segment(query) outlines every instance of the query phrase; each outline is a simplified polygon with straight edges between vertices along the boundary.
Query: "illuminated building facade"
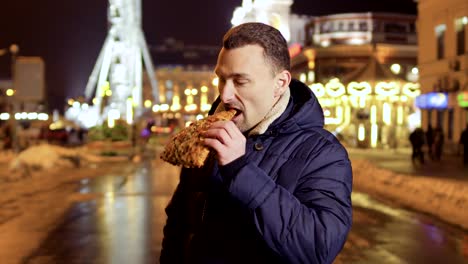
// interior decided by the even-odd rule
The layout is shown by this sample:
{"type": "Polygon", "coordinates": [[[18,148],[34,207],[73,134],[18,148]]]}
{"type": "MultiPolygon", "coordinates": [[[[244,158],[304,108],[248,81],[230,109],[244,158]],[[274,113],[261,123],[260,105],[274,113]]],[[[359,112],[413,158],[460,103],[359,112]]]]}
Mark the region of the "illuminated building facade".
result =
{"type": "Polygon", "coordinates": [[[150,47],[153,58],[157,58],[156,65],[155,75],[158,81],[158,85],[159,103],[152,101],[152,95],[150,83],[147,78],[144,79],[143,100],[145,116],[151,116],[155,117],[156,125],[161,126],[175,125],[181,127],[188,123],[205,116],[209,110],[218,93],[214,69],[219,51],[219,46],[198,46],[186,45],[180,41],[170,38],[164,40],[162,44],[150,47]]]}
{"type": "Polygon", "coordinates": [[[418,31],[419,53],[418,60],[422,93],[420,101],[422,105],[422,123],[425,130],[429,125],[433,127],[441,127],[444,133],[446,151],[450,152],[455,151],[461,132],[468,123],[468,6],[467,0],[447,0],[443,1],[433,0],[418,0],[418,31]]]}
{"type": "Polygon", "coordinates": [[[309,85],[319,99],[324,111],[326,128],[335,134],[346,144],[352,146],[377,148],[378,147],[394,147],[407,145],[409,132],[420,124],[420,110],[414,107],[414,100],[420,93],[418,81],[417,52],[415,25],[416,16],[380,13],[351,13],[349,14],[339,14],[312,18],[306,26],[306,47],[290,48],[292,59],[292,71],[294,77],[309,85]]]}
{"type": "Polygon", "coordinates": [[[158,67],[156,71],[156,75],[159,85],[159,103],[153,103],[148,99],[143,102],[147,112],[152,112],[156,119],[156,124],[160,126],[166,126],[170,123],[180,127],[182,127],[195,120],[203,118],[207,114],[211,107],[211,103],[214,101],[218,94],[217,85],[217,78],[212,69],[205,66],[181,66],[171,67],[168,66],[164,67],[158,67]]]}
{"type": "Polygon", "coordinates": [[[12,80],[0,81],[0,112],[8,111],[14,115],[26,112],[33,112],[45,110],[44,109],[43,103],[45,91],[45,65],[44,61],[41,57],[33,56],[15,56],[14,62],[11,63],[12,80]],[[7,109],[5,110],[5,105],[8,105],[7,109]]]}
{"type": "Polygon", "coordinates": [[[290,22],[290,10],[293,0],[242,0],[242,7],[238,7],[234,10],[231,22],[233,26],[248,22],[261,22],[272,26],[280,31],[288,42],[291,41],[291,34],[289,22],[290,22]]]}

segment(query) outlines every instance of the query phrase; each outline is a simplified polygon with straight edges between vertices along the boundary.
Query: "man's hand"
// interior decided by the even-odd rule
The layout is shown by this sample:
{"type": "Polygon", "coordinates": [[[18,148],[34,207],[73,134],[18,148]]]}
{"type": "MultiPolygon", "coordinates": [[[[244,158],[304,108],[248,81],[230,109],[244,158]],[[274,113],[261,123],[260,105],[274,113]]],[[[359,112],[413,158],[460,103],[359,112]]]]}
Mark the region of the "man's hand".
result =
{"type": "Polygon", "coordinates": [[[214,123],[213,123],[207,131],[203,133],[205,145],[214,149],[217,153],[217,157],[218,161],[221,166],[225,165],[237,159],[245,154],[246,143],[246,139],[245,137],[232,121],[219,121],[214,123]]]}

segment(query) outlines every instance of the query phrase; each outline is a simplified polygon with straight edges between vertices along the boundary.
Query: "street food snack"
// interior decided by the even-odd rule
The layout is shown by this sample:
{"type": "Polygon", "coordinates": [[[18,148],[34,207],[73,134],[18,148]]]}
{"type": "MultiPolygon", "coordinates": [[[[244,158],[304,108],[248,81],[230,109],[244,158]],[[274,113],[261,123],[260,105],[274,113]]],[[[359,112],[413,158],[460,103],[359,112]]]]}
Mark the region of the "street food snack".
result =
{"type": "Polygon", "coordinates": [[[204,165],[210,154],[210,149],[203,144],[203,137],[200,135],[209,128],[211,124],[217,121],[230,120],[235,116],[237,110],[231,109],[232,110],[219,112],[206,118],[193,123],[176,134],[170,139],[160,157],[165,161],[177,166],[181,166],[189,168],[200,167],[204,165]]]}

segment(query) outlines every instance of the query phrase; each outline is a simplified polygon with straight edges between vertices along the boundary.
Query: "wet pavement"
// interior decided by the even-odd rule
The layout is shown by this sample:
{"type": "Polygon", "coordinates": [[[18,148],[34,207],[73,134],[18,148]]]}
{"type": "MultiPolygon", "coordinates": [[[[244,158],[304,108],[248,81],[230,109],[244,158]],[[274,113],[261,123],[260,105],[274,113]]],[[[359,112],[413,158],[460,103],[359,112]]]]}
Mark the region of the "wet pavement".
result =
{"type": "MultiPolygon", "coordinates": [[[[142,162],[138,169],[111,173],[90,179],[82,179],[76,193],[72,195],[73,204],[58,224],[40,244],[38,248],[24,259],[24,263],[158,263],[162,237],[162,230],[166,218],[164,210],[178,182],[178,168],[159,161],[153,162],[142,162]]],[[[336,263],[468,263],[468,231],[446,224],[430,216],[399,208],[391,203],[374,200],[364,194],[356,193],[353,195],[354,211],[354,223],[345,247],[335,262],[336,263]]]]}
{"type": "Polygon", "coordinates": [[[168,202],[177,183],[178,168],[171,166],[167,166],[162,170],[156,168],[151,168],[151,162],[147,161],[141,164],[136,171],[130,174],[120,173],[114,173],[90,179],[81,180],[77,193],[73,195],[74,204],[66,213],[62,220],[37,249],[25,259],[23,263],[158,263],[162,233],[162,228],[165,222],[164,208],[168,202]]]}
{"type": "Polygon", "coordinates": [[[449,263],[453,264],[468,263],[468,231],[444,223],[430,216],[409,211],[401,208],[388,202],[384,203],[361,193],[354,193],[352,198],[354,207],[353,215],[354,219],[352,228],[347,243],[335,263],[386,263],[390,264],[415,263],[449,263]]]}

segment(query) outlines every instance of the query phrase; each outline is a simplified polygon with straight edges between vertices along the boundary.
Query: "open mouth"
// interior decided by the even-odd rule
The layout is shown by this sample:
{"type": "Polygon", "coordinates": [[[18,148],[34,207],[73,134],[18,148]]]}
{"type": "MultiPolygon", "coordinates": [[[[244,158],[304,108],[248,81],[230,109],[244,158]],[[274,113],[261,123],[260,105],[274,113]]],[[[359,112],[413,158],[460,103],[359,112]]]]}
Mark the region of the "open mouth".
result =
{"type": "Polygon", "coordinates": [[[243,113],[242,112],[242,111],[238,109],[234,108],[229,108],[229,110],[235,110],[236,112],[236,113],[233,118],[234,119],[243,113]]]}

